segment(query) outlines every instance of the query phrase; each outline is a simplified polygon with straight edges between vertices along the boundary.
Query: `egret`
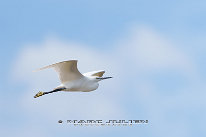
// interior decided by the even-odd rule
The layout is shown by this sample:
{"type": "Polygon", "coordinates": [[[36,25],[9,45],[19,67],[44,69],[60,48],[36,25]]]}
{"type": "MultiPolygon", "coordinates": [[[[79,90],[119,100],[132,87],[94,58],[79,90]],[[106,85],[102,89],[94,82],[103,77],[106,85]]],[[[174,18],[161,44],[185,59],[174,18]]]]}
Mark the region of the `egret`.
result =
{"type": "Polygon", "coordinates": [[[65,61],[54,64],[38,69],[37,71],[39,70],[43,70],[49,68],[54,68],[58,75],[61,82],[61,85],[57,86],[54,90],[47,92],[43,92],[41,91],[37,93],[34,97],[35,98],[39,97],[43,95],[60,91],[78,91],[87,92],[95,90],[98,88],[99,84],[98,82],[102,80],[111,78],[113,77],[102,77],[105,72],[104,70],[101,70],[89,72],[82,74],[79,71],[77,67],[77,60],[67,60],[69,61],[65,61]]]}

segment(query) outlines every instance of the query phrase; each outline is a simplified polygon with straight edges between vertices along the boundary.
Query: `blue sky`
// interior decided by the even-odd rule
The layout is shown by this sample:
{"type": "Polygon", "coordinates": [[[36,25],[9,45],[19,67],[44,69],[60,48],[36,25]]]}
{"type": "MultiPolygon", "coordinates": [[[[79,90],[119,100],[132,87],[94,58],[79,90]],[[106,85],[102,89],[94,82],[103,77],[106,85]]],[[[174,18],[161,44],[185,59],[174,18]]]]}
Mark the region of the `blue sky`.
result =
{"type": "Polygon", "coordinates": [[[160,0],[156,1],[148,0],[124,0],[100,1],[90,0],[86,1],[82,0],[74,1],[75,0],[27,1],[22,0],[18,1],[0,1],[0,43],[1,47],[0,54],[2,66],[0,70],[1,74],[0,97],[0,135],[5,136],[67,136],[71,135],[79,137],[83,135],[90,136],[145,136],[179,136],[184,137],[205,136],[206,134],[203,128],[206,121],[205,116],[206,112],[205,107],[205,71],[206,17],[205,0],[191,1],[181,0],[170,1],[160,0]],[[58,85],[57,75],[50,70],[33,74],[32,70],[45,65],[72,58],[79,59],[79,68],[81,72],[91,71],[97,69],[106,69],[106,75],[112,75],[115,79],[102,82],[98,90],[87,94],[60,93],[52,96],[43,97],[36,101],[31,97],[39,90],[49,90],[58,85]],[[132,119],[147,119],[151,122],[147,125],[142,125],[131,127],[80,127],[76,128],[65,125],[59,125],[55,122],[60,119],[69,119],[72,118],[100,118],[107,119],[111,118],[132,119]]]}

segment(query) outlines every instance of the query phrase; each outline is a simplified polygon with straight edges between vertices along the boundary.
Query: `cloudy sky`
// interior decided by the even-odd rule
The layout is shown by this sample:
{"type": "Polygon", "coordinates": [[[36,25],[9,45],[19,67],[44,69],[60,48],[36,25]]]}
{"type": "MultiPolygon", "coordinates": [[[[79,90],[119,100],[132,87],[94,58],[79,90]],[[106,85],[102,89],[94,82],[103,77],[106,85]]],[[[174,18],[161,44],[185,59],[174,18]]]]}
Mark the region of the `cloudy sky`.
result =
{"type": "Polygon", "coordinates": [[[46,137],[67,136],[80,137],[84,135],[92,137],[115,136],[123,137],[127,136],[134,137],[141,136],[164,137],[183,137],[206,136],[205,128],[206,104],[205,98],[206,94],[206,54],[206,1],[176,0],[171,1],[161,0],[94,0],[42,0],[28,1],[24,0],[14,1],[0,1],[0,56],[1,60],[0,75],[0,136],[16,137],[46,137]],[[113,76],[114,78],[100,82],[99,88],[95,91],[87,93],[56,93],[35,99],[33,97],[39,90],[48,91],[54,88],[60,84],[56,73],[50,69],[34,73],[35,69],[57,62],[72,59],[78,59],[78,67],[81,73],[102,69],[106,71],[105,76],[113,76]],[[129,127],[91,127],[74,127],[70,125],[56,123],[60,120],[77,119],[148,119],[150,123],[129,127]]]}

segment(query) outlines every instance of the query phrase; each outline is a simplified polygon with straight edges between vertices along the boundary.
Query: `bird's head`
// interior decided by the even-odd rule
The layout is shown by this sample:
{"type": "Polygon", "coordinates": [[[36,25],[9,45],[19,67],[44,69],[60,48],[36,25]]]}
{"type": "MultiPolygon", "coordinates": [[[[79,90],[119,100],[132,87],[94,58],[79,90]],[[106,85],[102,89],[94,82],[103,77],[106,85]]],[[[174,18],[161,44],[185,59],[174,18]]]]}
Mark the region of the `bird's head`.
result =
{"type": "Polygon", "coordinates": [[[113,77],[102,77],[105,72],[104,70],[97,70],[99,71],[95,71],[84,73],[83,75],[87,77],[91,80],[97,82],[101,81],[102,80],[111,78],[113,77]]]}

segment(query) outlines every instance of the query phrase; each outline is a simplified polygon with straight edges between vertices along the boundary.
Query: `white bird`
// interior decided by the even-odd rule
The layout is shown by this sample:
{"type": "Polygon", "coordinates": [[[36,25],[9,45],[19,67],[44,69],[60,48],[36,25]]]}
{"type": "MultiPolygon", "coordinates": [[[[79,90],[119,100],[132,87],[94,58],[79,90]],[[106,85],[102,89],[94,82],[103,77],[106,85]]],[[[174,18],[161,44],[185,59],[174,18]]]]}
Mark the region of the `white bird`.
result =
{"type": "Polygon", "coordinates": [[[97,89],[99,85],[98,82],[102,80],[111,78],[113,77],[102,77],[105,72],[104,70],[94,71],[82,74],[79,71],[77,67],[77,60],[68,60],[70,61],[65,61],[54,64],[38,69],[37,71],[49,68],[54,68],[58,75],[61,82],[61,85],[60,85],[53,90],[49,92],[43,92],[41,91],[37,93],[34,97],[34,98],[47,94],[60,91],[78,91],[87,92],[92,91],[97,89]]]}

